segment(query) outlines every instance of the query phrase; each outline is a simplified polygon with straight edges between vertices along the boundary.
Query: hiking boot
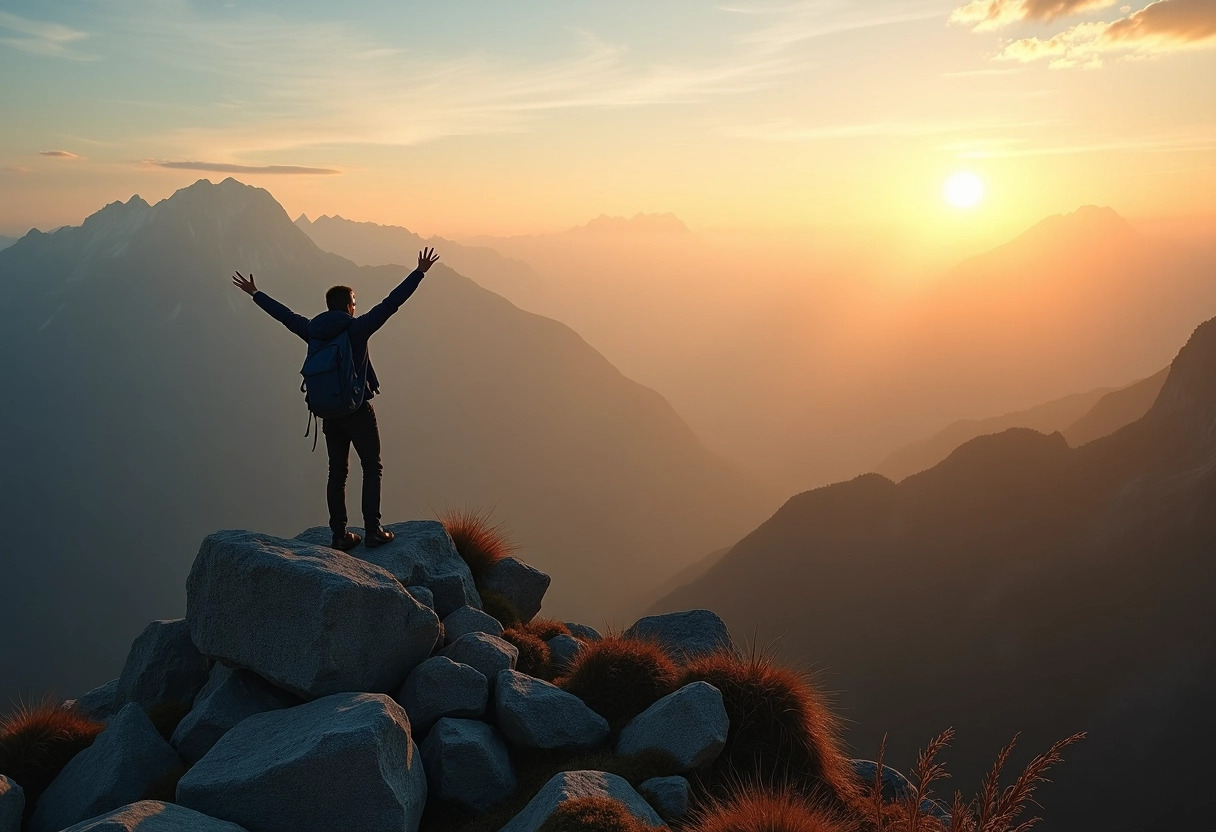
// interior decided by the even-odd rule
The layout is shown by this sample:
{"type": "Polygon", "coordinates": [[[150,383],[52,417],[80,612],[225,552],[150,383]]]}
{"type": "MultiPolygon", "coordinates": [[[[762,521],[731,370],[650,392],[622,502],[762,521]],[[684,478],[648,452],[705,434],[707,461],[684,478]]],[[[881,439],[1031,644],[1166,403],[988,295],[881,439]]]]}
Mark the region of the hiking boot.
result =
{"type": "Polygon", "coordinates": [[[331,547],[343,551],[349,551],[358,545],[362,540],[361,536],[351,531],[347,531],[341,536],[335,535],[331,541],[331,547]]]}
{"type": "Polygon", "coordinates": [[[392,541],[395,537],[394,533],[377,525],[377,526],[365,529],[366,536],[365,546],[369,548],[374,548],[378,546],[392,541]]]}

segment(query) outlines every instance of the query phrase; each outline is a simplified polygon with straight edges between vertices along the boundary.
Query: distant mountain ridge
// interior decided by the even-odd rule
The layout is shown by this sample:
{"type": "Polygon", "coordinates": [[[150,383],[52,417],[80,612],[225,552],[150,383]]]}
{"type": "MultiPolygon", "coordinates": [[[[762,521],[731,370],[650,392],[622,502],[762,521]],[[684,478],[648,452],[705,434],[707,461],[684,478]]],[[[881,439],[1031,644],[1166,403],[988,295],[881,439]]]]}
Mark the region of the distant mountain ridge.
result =
{"type": "Polygon", "coordinates": [[[780,634],[786,651],[826,669],[835,688],[850,691],[843,708],[859,724],[881,715],[889,724],[854,734],[854,747],[871,748],[890,730],[892,760],[911,756],[917,738],[942,728],[943,713],[958,730],[954,774],[977,778],[984,764],[981,746],[1022,730],[1022,745],[1036,747],[1078,729],[1090,734],[1050,797],[1059,810],[1044,829],[1200,827],[1211,808],[1211,792],[1202,786],[1216,773],[1208,753],[1189,738],[1216,728],[1209,704],[1216,688],[1216,563],[1216,326],[1215,318],[1198,327],[1172,364],[1166,380],[1147,415],[1111,434],[1071,449],[1063,436],[1018,428],[968,441],[939,464],[898,484],[874,474],[796,495],[700,578],[662,600],[655,611],[702,605],[717,609],[733,629],[758,629],[761,642],[780,634]],[[1123,762],[1132,758],[1170,762],[1136,772],[1134,789],[1123,762]],[[1121,799],[1106,800],[1116,786],[1121,799]]]}
{"type": "MultiPolygon", "coordinates": [[[[0,322],[16,344],[0,372],[0,385],[21,393],[0,411],[0,434],[7,472],[0,523],[36,536],[39,555],[7,565],[6,584],[23,588],[20,601],[0,610],[0,628],[37,634],[3,647],[3,665],[28,668],[21,684],[79,686],[116,658],[108,653],[146,619],[180,614],[180,599],[166,589],[179,586],[201,537],[217,528],[253,525],[288,536],[325,520],[325,454],[310,454],[298,377],[305,346],[230,284],[233,269],[254,275],[259,287],[304,315],[320,311],[324,291],[334,283],[355,286],[366,309],[404,277],[409,267],[361,268],[314,245],[267,192],[229,179],[217,185],[203,180],[152,206],[138,197],[110,204],[77,227],[29,235],[0,254],[0,281],[24,299],[0,312],[0,322]]],[[[656,570],[671,573],[738,536],[764,511],[755,487],[705,447],[660,395],[629,380],[562,323],[522,311],[440,263],[370,347],[384,390],[376,399],[385,463],[384,521],[468,506],[497,509],[534,563],[559,576],[568,591],[551,594],[550,614],[560,616],[563,602],[603,617],[641,593],[656,570]]],[[[352,455],[347,507],[358,526],[360,470],[352,455]]]]}
{"type": "Polygon", "coordinates": [[[985,419],[966,419],[955,422],[928,438],[895,451],[875,467],[876,472],[896,481],[929,468],[946,458],[953,450],[975,437],[1001,432],[1016,427],[1028,428],[1043,433],[1062,432],[1069,445],[1074,447],[1110,434],[1142,417],[1147,413],[1165,381],[1168,368],[1152,376],[1118,388],[1102,388],[1065,397],[1024,410],[985,419]]]}

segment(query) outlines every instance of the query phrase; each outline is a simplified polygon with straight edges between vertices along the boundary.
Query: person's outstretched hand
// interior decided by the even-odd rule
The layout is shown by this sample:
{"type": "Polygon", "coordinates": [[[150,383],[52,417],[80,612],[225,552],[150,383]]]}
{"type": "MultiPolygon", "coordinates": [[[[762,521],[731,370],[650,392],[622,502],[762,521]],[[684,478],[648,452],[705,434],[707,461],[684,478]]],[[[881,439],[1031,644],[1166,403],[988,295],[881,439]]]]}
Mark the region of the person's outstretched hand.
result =
{"type": "Polygon", "coordinates": [[[254,276],[252,273],[246,278],[238,271],[233,274],[233,284],[251,296],[253,296],[258,290],[254,282],[254,276]]]}
{"type": "Polygon", "coordinates": [[[433,247],[429,247],[419,252],[418,265],[418,270],[424,273],[440,258],[434,251],[433,247]]]}

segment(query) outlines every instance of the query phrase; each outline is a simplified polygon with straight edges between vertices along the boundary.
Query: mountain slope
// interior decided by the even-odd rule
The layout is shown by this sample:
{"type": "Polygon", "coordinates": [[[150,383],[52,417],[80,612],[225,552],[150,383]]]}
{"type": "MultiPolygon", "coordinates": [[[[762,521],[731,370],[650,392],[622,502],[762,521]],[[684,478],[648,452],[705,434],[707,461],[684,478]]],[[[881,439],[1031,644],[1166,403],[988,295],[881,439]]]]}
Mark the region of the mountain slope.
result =
{"type": "MultiPolygon", "coordinates": [[[[0,610],[3,631],[32,633],[30,639],[5,641],[3,666],[27,668],[29,675],[3,683],[76,692],[121,660],[121,651],[147,619],[181,614],[177,590],[201,538],[217,528],[255,526],[286,537],[325,521],[325,453],[310,453],[298,376],[305,346],[230,284],[232,269],[254,273],[259,287],[303,314],[316,314],[329,285],[352,285],[365,309],[404,277],[405,268],[362,268],[314,246],[267,192],[228,180],[216,186],[203,180],[152,207],[138,197],[108,206],[77,227],[28,236],[0,255],[0,281],[23,300],[0,311],[0,323],[12,348],[0,370],[0,384],[14,393],[0,415],[6,471],[0,523],[32,546],[31,555],[6,557],[4,586],[19,589],[0,610]]],[[[545,613],[559,616],[576,608],[592,619],[612,614],[649,585],[738,536],[760,516],[753,488],[703,446],[662,397],[624,377],[564,324],[527,313],[440,264],[401,311],[373,338],[371,350],[384,390],[375,400],[383,441],[385,521],[394,521],[463,506],[494,507],[537,566],[558,577],[545,613]]],[[[357,518],[360,472],[354,456],[347,504],[357,518]]]]}
{"type": "Polygon", "coordinates": [[[762,641],[782,633],[787,650],[826,669],[852,720],[887,722],[852,736],[859,751],[871,750],[889,730],[893,765],[912,758],[912,748],[951,723],[960,732],[951,767],[965,792],[978,777],[992,749],[1020,730],[1026,754],[1078,729],[1091,732],[1049,794],[1053,829],[1096,828],[1111,830],[1201,826],[1212,807],[1211,791],[1203,786],[1216,773],[1206,749],[1192,740],[1216,728],[1209,701],[1216,688],[1216,560],[1216,319],[1199,327],[1171,366],[1167,380],[1149,412],[1135,423],[1074,449],[1062,437],[1018,428],[970,441],[935,467],[895,484],[876,474],[800,494],[744,539],[709,573],[664,599],[657,609],[707,606],[721,612],[732,628],[757,629],[762,641]]]}
{"type": "Polygon", "coordinates": [[[1064,437],[1075,447],[1114,432],[1124,426],[1138,420],[1148,412],[1161,390],[1168,376],[1168,368],[1140,381],[1109,393],[1104,396],[1086,413],[1063,430],[1064,437]]]}
{"type": "Polygon", "coordinates": [[[1089,392],[1075,394],[1024,410],[984,419],[967,419],[956,421],[927,439],[903,447],[890,454],[874,470],[885,477],[897,481],[929,468],[946,458],[954,449],[979,436],[1001,432],[1014,427],[1028,428],[1044,433],[1051,433],[1073,424],[1083,417],[1114,388],[1100,388],[1089,392]]]}

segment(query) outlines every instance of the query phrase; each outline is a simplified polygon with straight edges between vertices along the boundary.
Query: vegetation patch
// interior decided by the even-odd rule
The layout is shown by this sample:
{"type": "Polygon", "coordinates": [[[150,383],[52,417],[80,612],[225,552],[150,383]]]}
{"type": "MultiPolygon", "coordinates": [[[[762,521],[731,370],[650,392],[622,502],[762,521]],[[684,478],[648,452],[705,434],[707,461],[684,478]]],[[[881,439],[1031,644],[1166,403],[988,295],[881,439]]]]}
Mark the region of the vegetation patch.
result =
{"type": "Polygon", "coordinates": [[[841,814],[828,810],[787,784],[780,787],[767,787],[752,785],[736,787],[724,796],[704,803],[692,812],[684,828],[692,832],[858,832],[858,824],[845,818],[841,814]]]}
{"type": "Polygon", "coordinates": [[[519,653],[515,670],[539,679],[552,680],[553,676],[551,666],[551,650],[545,642],[528,630],[527,626],[515,625],[504,630],[503,639],[517,647],[519,653]]]}
{"type": "Polygon", "coordinates": [[[658,642],[608,633],[602,640],[583,644],[584,648],[575,657],[567,673],[555,681],[559,686],[583,700],[590,708],[605,718],[614,732],[621,730],[631,720],[661,698],[678,689],[679,669],[665,649],[658,642]]]}
{"type": "Polygon", "coordinates": [[[48,697],[32,705],[21,704],[0,720],[0,774],[6,775],[23,788],[26,800],[26,819],[31,815],[36,801],[74,756],[90,746],[106,726],[102,723],[86,718],[73,708],[65,708],[48,697]]]}
{"type": "Polygon", "coordinates": [[[745,657],[731,651],[722,651],[689,660],[678,685],[704,680],[721,691],[730,723],[726,745],[703,782],[712,790],[726,784],[730,779],[785,785],[826,798],[837,804],[857,792],[852,766],[839,744],[838,723],[821,694],[804,673],[775,664],[769,656],[757,652],[745,657]]]}
{"type": "Polygon", "coordinates": [[[479,591],[489,570],[500,560],[514,555],[518,549],[517,544],[505,533],[503,523],[492,521],[492,513],[466,508],[447,512],[439,518],[451,537],[459,554],[469,567],[479,591]]]}
{"type": "Polygon", "coordinates": [[[562,802],[540,827],[538,832],[647,832],[667,827],[653,827],[640,821],[620,802],[607,797],[583,797],[562,802]]]}

